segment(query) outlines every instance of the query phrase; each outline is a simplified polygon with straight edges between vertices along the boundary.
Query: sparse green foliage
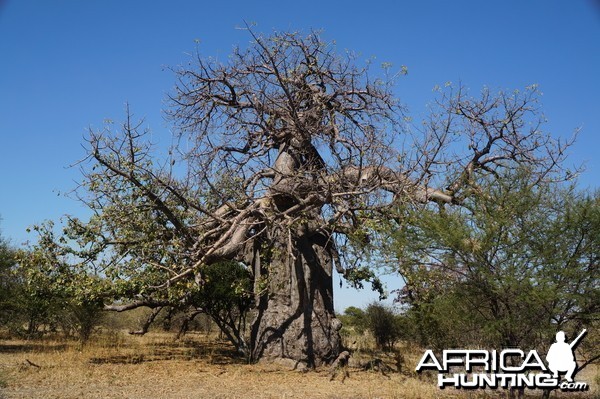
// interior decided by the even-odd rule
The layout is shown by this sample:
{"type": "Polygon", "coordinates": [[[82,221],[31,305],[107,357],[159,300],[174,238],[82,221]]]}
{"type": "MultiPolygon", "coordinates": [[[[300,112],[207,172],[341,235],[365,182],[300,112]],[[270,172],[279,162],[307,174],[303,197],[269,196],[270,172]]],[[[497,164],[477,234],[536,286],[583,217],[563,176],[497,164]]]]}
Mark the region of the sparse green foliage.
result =
{"type": "Polygon", "coordinates": [[[28,338],[33,338],[41,334],[43,329],[55,329],[58,321],[61,305],[61,301],[54,294],[45,280],[32,277],[36,274],[41,272],[23,267],[22,260],[24,252],[11,248],[5,240],[0,237],[0,324],[5,327],[12,333],[28,338]]]}
{"type": "MultiPolygon", "coordinates": [[[[526,169],[517,169],[495,180],[483,179],[476,182],[480,189],[459,207],[438,209],[431,207],[416,209],[404,209],[399,212],[405,223],[394,234],[394,244],[400,272],[407,281],[398,298],[409,306],[408,316],[417,324],[418,340],[424,345],[444,348],[467,345],[493,348],[512,347],[547,349],[557,330],[565,330],[568,336],[574,336],[582,329],[597,325],[600,315],[599,281],[600,277],[600,197],[596,194],[581,193],[570,187],[554,183],[547,183],[534,178],[526,169]]],[[[597,350],[587,351],[591,362],[600,355],[597,350]]],[[[589,344],[598,341],[593,332],[587,339],[589,344]]]]}
{"type": "Polygon", "coordinates": [[[33,227],[39,234],[38,242],[30,248],[18,251],[18,262],[14,270],[20,282],[19,291],[19,307],[26,324],[25,334],[29,337],[35,336],[48,330],[55,331],[59,328],[64,334],[77,336],[81,342],[86,342],[100,321],[103,305],[101,293],[105,285],[104,281],[83,263],[69,261],[73,254],[58,244],[53,232],[53,223],[33,227]]]}
{"type": "Polygon", "coordinates": [[[242,264],[232,261],[224,261],[207,266],[204,270],[205,281],[193,300],[193,304],[210,316],[220,329],[238,349],[245,350],[248,344],[245,338],[245,330],[246,316],[253,299],[252,286],[249,272],[242,264]]]}
{"type": "Polygon", "coordinates": [[[365,313],[362,309],[352,306],[347,308],[346,308],[343,315],[338,316],[342,323],[345,328],[352,328],[353,332],[359,335],[363,334],[367,327],[367,321],[365,313]]]}
{"type": "Polygon", "coordinates": [[[392,350],[395,343],[400,337],[402,333],[401,328],[400,317],[391,307],[375,302],[370,304],[369,304],[365,312],[366,327],[373,335],[378,346],[383,349],[392,350]]]}

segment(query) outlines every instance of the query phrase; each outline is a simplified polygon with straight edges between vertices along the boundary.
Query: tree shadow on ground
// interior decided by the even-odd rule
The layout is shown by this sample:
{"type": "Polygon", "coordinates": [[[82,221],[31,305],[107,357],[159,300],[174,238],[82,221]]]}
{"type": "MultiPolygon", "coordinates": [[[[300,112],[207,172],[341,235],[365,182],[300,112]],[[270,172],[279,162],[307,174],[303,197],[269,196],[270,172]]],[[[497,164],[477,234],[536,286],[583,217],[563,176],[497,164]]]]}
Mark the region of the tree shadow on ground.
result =
{"type": "Polygon", "coordinates": [[[240,356],[232,345],[221,342],[200,342],[189,340],[191,341],[156,342],[147,344],[135,353],[125,354],[109,354],[105,356],[92,357],[88,361],[93,364],[137,364],[146,362],[175,360],[186,361],[202,360],[207,361],[212,364],[222,365],[237,364],[243,364],[247,361],[240,356]]]}
{"type": "Polygon", "coordinates": [[[57,343],[35,342],[26,342],[24,343],[14,343],[6,344],[0,343],[0,353],[29,353],[33,352],[42,353],[46,353],[66,350],[68,347],[68,345],[63,343],[57,343]]]}

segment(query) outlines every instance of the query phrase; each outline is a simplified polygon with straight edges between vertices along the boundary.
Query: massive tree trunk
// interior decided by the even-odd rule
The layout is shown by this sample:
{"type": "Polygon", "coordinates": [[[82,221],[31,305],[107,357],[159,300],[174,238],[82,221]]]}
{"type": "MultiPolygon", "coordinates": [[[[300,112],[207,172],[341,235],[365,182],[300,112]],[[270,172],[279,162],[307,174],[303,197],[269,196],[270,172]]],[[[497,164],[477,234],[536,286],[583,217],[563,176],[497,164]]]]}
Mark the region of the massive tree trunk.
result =
{"type": "Polygon", "coordinates": [[[269,250],[265,253],[265,245],[256,246],[254,267],[256,282],[269,281],[257,299],[257,315],[251,329],[251,347],[253,359],[270,361],[278,358],[288,358],[312,368],[335,360],[340,350],[340,340],[339,331],[342,322],[335,318],[333,303],[332,265],[331,246],[323,234],[304,235],[296,238],[292,237],[290,232],[279,229],[268,237],[269,250]]]}

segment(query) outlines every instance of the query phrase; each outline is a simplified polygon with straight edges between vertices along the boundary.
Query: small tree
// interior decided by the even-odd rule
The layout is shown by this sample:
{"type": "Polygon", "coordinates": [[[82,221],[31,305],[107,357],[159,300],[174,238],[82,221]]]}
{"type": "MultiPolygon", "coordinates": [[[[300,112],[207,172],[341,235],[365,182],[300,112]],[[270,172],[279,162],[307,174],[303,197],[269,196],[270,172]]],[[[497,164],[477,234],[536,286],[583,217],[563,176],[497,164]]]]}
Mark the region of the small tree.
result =
{"type": "Polygon", "coordinates": [[[253,298],[251,281],[249,272],[244,266],[237,262],[230,261],[213,264],[205,269],[205,284],[193,301],[196,306],[208,315],[242,354],[247,354],[248,344],[246,340],[246,317],[253,298]]]}
{"type": "Polygon", "coordinates": [[[27,319],[27,336],[34,337],[40,328],[56,330],[59,326],[66,335],[76,335],[83,344],[88,340],[95,327],[100,323],[103,306],[102,298],[99,293],[106,289],[103,280],[97,273],[71,261],[75,259],[71,250],[58,244],[65,239],[57,240],[53,231],[53,222],[33,227],[39,234],[38,242],[31,247],[18,252],[15,274],[20,282],[18,295],[20,311],[27,319]]]}
{"type": "Polygon", "coordinates": [[[365,312],[366,324],[368,329],[373,335],[378,346],[383,349],[392,350],[395,343],[401,336],[402,332],[399,327],[401,327],[399,317],[391,307],[375,302],[370,304],[369,304],[365,312]]]}
{"type": "Polygon", "coordinates": [[[596,194],[579,193],[574,188],[538,181],[527,170],[517,169],[499,179],[478,181],[479,191],[459,208],[410,210],[402,215],[410,220],[396,231],[394,243],[400,270],[407,283],[400,293],[400,300],[410,306],[409,314],[426,334],[420,337],[422,344],[445,348],[457,345],[496,348],[512,347],[531,348],[545,351],[553,341],[556,330],[565,330],[572,338],[585,327],[590,332],[582,346],[580,368],[599,359],[597,326],[600,319],[600,302],[598,282],[600,277],[600,197],[596,194]]]}

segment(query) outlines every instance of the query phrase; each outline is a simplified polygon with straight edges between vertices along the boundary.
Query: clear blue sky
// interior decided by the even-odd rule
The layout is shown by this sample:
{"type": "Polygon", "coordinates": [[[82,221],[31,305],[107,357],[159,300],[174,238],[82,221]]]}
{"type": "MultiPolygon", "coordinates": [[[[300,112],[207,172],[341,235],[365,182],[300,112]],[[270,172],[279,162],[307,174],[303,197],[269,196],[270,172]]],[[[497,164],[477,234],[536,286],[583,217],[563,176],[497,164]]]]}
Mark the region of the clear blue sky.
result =
{"type": "MultiPolygon", "coordinates": [[[[25,232],[26,226],[66,214],[86,215],[80,204],[60,194],[74,188],[78,170],[66,168],[83,155],[82,138],[88,127],[101,127],[104,118],[120,120],[127,101],[138,117],[145,117],[155,140],[169,143],[169,127],[162,117],[165,96],[174,84],[174,76],[166,67],[185,63],[199,38],[201,54],[226,57],[234,44],[248,43],[248,35],[234,28],[246,21],[258,23],[257,31],[323,29],[325,38],[336,40],[340,49],[353,49],[366,58],[376,56],[378,61],[408,66],[409,74],[400,81],[396,92],[416,119],[425,112],[425,105],[433,99],[432,88],[447,81],[461,82],[476,93],[485,85],[493,89],[516,89],[537,82],[543,92],[543,110],[548,119],[546,130],[557,137],[570,137],[575,127],[583,128],[570,160],[574,163],[586,162],[587,169],[581,180],[583,187],[599,187],[600,115],[600,2],[589,0],[434,1],[430,0],[349,2],[306,1],[302,2],[266,1],[154,1],[0,0],[0,210],[2,234],[16,245],[33,238],[25,232]]],[[[350,304],[363,305],[375,296],[346,289],[337,291],[336,307],[341,310],[350,304]]],[[[391,279],[388,288],[398,288],[399,281],[391,279]]]]}

